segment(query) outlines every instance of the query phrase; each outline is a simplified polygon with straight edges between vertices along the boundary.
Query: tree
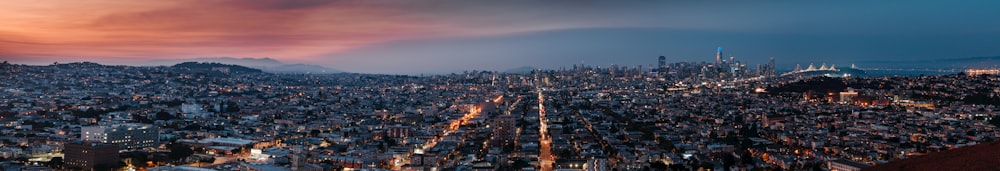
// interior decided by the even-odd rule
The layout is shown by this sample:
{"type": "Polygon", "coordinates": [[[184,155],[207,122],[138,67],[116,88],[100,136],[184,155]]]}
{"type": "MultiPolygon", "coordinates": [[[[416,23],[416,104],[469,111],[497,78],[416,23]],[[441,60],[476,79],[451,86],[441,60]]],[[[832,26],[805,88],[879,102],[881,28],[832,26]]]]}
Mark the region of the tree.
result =
{"type": "Polygon", "coordinates": [[[207,158],[202,158],[198,160],[201,162],[210,163],[214,163],[215,159],[216,161],[215,157],[209,157],[207,158]]]}
{"type": "Polygon", "coordinates": [[[194,124],[191,124],[185,127],[184,130],[197,131],[202,130],[203,128],[202,126],[196,123],[192,123],[194,124]]]}
{"type": "Polygon", "coordinates": [[[88,108],[88,109],[81,112],[78,117],[91,118],[93,118],[100,119],[99,114],[100,116],[101,112],[96,110],[92,107],[90,108],[88,108]]]}
{"type": "Polygon", "coordinates": [[[170,152],[168,153],[168,157],[173,161],[175,161],[186,158],[194,154],[194,153],[193,149],[189,146],[185,144],[174,144],[174,145],[170,147],[170,152]]]}
{"type": "Polygon", "coordinates": [[[394,139],[392,138],[387,138],[386,141],[386,145],[390,147],[395,146],[399,143],[394,139]]]}
{"type": "Polygon", "coordinates": [[[155,164],[160,165],[164,165],[169,162],[170,162],[169,154],[168,153],[164,153],[158,152],[156,153],[152,153],[152,157],[150,160],[154,162],[155,164]]]}
{"type": "Polygon", "coordinates": [[[149,161],[148,156],[149,155],[144,152],[129,152],[131,153],[126,153],[125,155],[130,161],[133,165],[140,167],[145,167],[148,161],[149,161]]]}
{"type": "Polygon", "coordinates": [[[155,114],[156,118],[156,120],[169,120],[174,118],[174,116],[169,113],[165,111],[160,111],[155,114]]]}
{"type": "Polygon", "coordinates": [[[666,170],[668,169],[668,165],[661,161],[655,161],[657,162],[653,162],[650,164],[650,168],[654,170],[666,170]]]}
{"type": "Polygon", "coordinates": [[[512,165],[511,163],[511,170],[520,170],[522,168],[530,166],[530,165],[531,164],[524,160],[519,160],[521,159],[514,161],[512,165]]]}
{"type": "Polygon", "coordinates": [[[995,118],[991,119],[988,123],[998,127],[1000,127],[1000,118],[995,118]]]}
{"type": "Polygon", "coordinates": [[[322,132],[319,130],[313,129],[315,130],[311,130],[309,134],[309,136],[313,137],[317,136],[322,132]]]}
{"type": "Polygon", "coordinates": [[[20,156],[18,157],[17,157],[13,160],[17,161],[22,162],[26,162],[30,159],[28,157],[20,156]]]}
{"type": "Polygon", "coordinates": [[[736,158],[731,154],[724,154],[723,159],[723,166],[726,168],[728,168],[736,164],[736,158]]]}
{"type": "Polygon", "coordinates": [[[63,162],[64,164],[64,159],[61,157],[53,157],[48,163],[49,166],[55,168],[62,168],[63,162]]]}
{"type": "Polygon", "coordinates": [[[147,117],[141,115],[137,113],[134,113],[131,115],[136,122],[145,123],[152,123],[155,122],[147,117]]]}
{"type": "Polygon", "coordinates": [[[232,113],[241,111],[240,110],[240,109],[237,104],[233,103],[226,106],[228,107],[224,110],[227,112],[231,112],[232,113]]]}

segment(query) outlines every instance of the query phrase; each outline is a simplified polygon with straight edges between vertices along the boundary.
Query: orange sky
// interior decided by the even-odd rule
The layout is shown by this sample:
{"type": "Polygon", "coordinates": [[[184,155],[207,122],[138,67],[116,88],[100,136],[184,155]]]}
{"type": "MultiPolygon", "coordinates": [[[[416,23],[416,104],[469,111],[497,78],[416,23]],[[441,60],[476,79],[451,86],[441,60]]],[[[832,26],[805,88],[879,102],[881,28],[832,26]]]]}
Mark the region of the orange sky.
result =
{"type": "Polygon", "coordinates": [[[928,0],[818,2],[806,1],[640,1],[560,0],[548,1],[526,0],[477,1],[463,0],[106,0],[1,0],[0,5],[0,60],[26,64],[43,64],[86,61],[108,64],[145,65],[151,60],[225,57],[248,58],[269,58],[290,64],[299,63],[314,64],[356,72],[379,73],[442,73],[479,69],[501,70],[524,66],[555,68],[581,63],[600,65],[618,64],[631,66],[648,64],[655,56],[666,55],[672,62],[713,60],[715,47],[723,46],[738,58],[761,62],[775,56],[779,64],[791,66],[795,63],[825,62],[838,64],[873,59],[888,60],[986,56],[996,55],[996,37],[1000,36],[997,1],[984,0],[962,3],[944,3],[928,0]]]}
{"type": "Polygon", "coordinates": [[[188,59],[206,57],[274,58],[286,63],[317,63],[330,64],[366,60],[370,55],[343,56],[344,52],[409,40],[418,40],[464,38],[481,38],[553,30],[593,27],[605,27],[610,23],[616,26],[633,26],[618,19],[607,17],[608,11],[601,12],[595,9],[606,9],[607,5],[581,3],[569,5],[562,2],[515,3],[495,1],[472,2],[459,0],[415,1],[251,0],[177,0],[159,1],[67,0],[0,0],[0,59],[20,63],[44,64],[54,62],[68,62],[87,61],[111,64],[136,64],[157,59],[188,59]]]}
{"type": "Polygon", "coordinates": [[[305,61],[316,55],[331,53],[375,43],[412,38],[447,31],[431,20],[411,15],[402,15],[403,11],[376,4],[353,3],[349,1],[302,1],[240,1],[236,3],[223,0],[210,1],[196,0],[149,1],[73,0],[10,0],[0,2],[0,54],[6,58],[33,58],[38,60],[83,59],[91,57],[120,59],[124,60],[181,58],[212,56],[261,57],[279,57],[286,60],[305,61]]]}

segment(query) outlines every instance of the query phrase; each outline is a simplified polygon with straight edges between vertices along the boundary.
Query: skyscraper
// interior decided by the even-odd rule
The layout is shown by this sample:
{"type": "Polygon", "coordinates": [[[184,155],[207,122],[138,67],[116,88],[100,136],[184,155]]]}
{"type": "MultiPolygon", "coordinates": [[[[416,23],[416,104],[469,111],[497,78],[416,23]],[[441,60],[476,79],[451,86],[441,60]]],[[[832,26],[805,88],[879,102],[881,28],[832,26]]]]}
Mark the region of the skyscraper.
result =
{"type": "Polygon", "coordinates": [[[722,48],[720,47],[718,47],[717,52],[716,58],[716,62],[714,63],[718,64],[721,64],[722,48]]]}
{"type": "Polygon", "coordinates": [[[657,72],[665,72],[666,68],[666,60],[665,56],[659,56],[658,61],[658,65],[657,72]]]}
{"type": "Polygon", "coordinates": [[[756,70],[756,76],[767,76],[766,65],[758,64],[757,63],[756,70]]]}
{"type": "Polygon", "coordinates": [[[776,74],[775,66],[775,62],[773,57],[771,57],[765,68],[766,72],[766,76],[775,76],[776,74]]]}

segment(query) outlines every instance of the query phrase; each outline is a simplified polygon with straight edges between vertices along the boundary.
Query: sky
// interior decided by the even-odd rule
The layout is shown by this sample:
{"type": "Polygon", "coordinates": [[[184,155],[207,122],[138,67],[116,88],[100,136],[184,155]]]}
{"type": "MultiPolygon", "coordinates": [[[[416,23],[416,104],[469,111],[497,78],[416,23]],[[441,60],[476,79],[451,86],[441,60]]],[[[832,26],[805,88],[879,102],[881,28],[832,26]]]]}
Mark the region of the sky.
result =
{"type": "Polygon", "coordinates": [[[722,47],[727,55],[752,64],[763,63],[772,56],[781,68],[792,68],[795,64],[826,63],[848,66],[852,62],[876,60],[895,61],[1000,56],[1000,7],[1000,0],[974,0],[953,2],[922,0],[844,1],[616,1],[561,0],[541,1],[518,0],[500,1],[440,0],[174,0],[169,1],[57,0],[0,0],[0,60],[29,64],[44,64],[87,61],[109,64],[143,65],[153,60],[214,57],[269,58],[288,63],[314,64],[350,72],[404,74],[460,72],[466,70],[504,70],[526,66],[553,69],[580,64],[606,66],[613,64],[628,66],[655,64],[657,56],[666,56],[669,62],[689,62],[712,61],[717,47],[722,47]]]}

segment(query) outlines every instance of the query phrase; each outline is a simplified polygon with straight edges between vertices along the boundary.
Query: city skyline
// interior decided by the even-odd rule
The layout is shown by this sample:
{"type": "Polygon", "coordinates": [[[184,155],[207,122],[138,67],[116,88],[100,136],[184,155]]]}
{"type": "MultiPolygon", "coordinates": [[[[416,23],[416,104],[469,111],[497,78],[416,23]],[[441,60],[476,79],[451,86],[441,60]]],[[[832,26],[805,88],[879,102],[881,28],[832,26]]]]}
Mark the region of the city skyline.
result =
{"type": "Polygon", "coordinates": [[[592,1],[340,0],[172,0],[168,1],[62,0],[0,0],[0,99],[0,170],[285,171],[374,170],[427,171],[573,171],[798,170],[860,171],[875,170],[996,170],[1000,155],[1000,47],[999,1],[977,0],[946,3],[928,0],[846,1],[592,1]]]}
{"type": "Polygon", "coordinates": [[[661,63],[651,74],[634,68],[606,67],[576,67],[564,70],[524,73],[470,72],[422,77],[373,74],[276,74],[234,65],[202,63],[185,63],[172,66],[142,67],[80,63],[35,66],[0,63],[0,75],[5,76],[0,115],[4,136],[0,136],[0,168],[19,170],[194,170],[339,170],[372,169],[421,171],[432,170],[577,170],[582,171],[637,170],[911,170],[908,168],[990,170],[997,155],[1000,120],[995,119],[1000,108],[999,69],[969,69],[960,74],[909,76],[848,76],[858,72],[846,66],[818,65],[791,73],[775,73],[771,62],[753,67],[732,58],[718,63],[661,63]]]}
{"type": "Polygon", "coordinates": [[[422,2],[322,1],[257,1],[236,3],[229,1],[157,1],[153,2],[54,1],[0,1],[7,10],[0,12],[0,58],[14,63],[43,64],[89,61],[107,64],[143,65],[152,60],[188,59],[209,57],[268,58],[291,64],[298,63],[313,64],[350,72],[399,74],[452,73],[467,70],[504,70],[526,66],[548,69],[556,69],[582,63],[599,66],[630,66],[656,64],[657,56],[665,56],[667,62],[712,62],[714,47],[724,47],[726,56],[732,55],[751,64],[762,64],[772,57],[776,58],[779,68],[790,68],[796,64],[821,63],[846,65],[860,61],[900,61],[965,58],[1000,55],[992,40],[1000,37],[1000,22],[993,22],[1000,13],[990,8],[993,1],[985,1],[942,4],[930,1],[880,2],[848,1],[840,2],[555,2],[506,1],[498,2],[426,1],[422,2]]]}

